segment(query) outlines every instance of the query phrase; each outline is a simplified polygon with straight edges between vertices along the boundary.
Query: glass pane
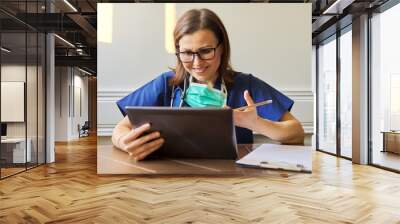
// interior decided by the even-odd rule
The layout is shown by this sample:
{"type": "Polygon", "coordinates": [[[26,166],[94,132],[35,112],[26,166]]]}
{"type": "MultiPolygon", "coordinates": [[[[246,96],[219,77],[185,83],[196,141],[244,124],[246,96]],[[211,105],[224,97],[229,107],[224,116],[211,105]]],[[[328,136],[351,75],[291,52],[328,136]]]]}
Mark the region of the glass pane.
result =
{"type": "Polygon", "coordinates": [[[318,63],[319,67],[318,76],[318,100],[319,104],[318,119],[319,126],[317,132],[318,130],[318,139],[319,149],[327,152],[336,153],[336,41],[335,39],[327,43],[319,46],[318,51],[319,60],[318,63]]]}
{"type": "Polygon", "coordinates": [[[39,37],[38,44],[38,75],[37,79],[38,83],[38,145],[37,143],[38,151],[38,164],[42,164],[45,163],[45,62],[46,58],[45,49],[45,35],[39,32],[38,39],[39,37]]]}
{"type": "Polygon", "coordinates": [[[375,15],[372,19],[372,66],[372,78],[371,82],[372,88],[372,152],[372,163],[393,169],[400,170],[400,105],[399,101],[400,89],[400,64],[398,61],[400,49],[398,26],[398,21],[400,21],[400,3],[392,8],[380,14],[375,15]]]}
{"type": "Polygon", "coordinates": [[[37,92],[38,90],[37,85],[37,77],[38,69],[37,65],[38,61],[38,48],[37,50],[38,42],[38,37],[36,32],[28,32],[27,35],[28,60],[27,63],[27,97],[26,102],[27,100],[27,139],[28,145],[27,149],[29,158],[27,164],[28,168],[33,167],[37,165],[38,156],[37,151],[37,134],[38,130],[37,117],[38,113],[37,112],[37,97],[38,99],[37,92]]]}
{"type": "Polygon", "coordinates": [[[15,33],[3,33],[1,35],[1,44],[2,48],[7,50],[1,50],[1,120],[4,127],[5,124],[6,133],[3,133],[1,143],[1,155],[2,177],[8,176],[21,171],[25,170],[26,161],[29,156],[26,151],[26,134],[25,111],[26,70],[26,36],[25,32],[15,33]]]}
{"type": "Polygon", "coordinates": [[[0,25],[1,53],[2,57],[0,62],[1,68],[1,84],[2,96],[1,100],[2,124],[2,143],[0,146],[0,168],[1,178],[37,165],[45,162],[45,73],[45,35],[37,32],[33,27],[38,22],[35,13],[45,13],[45,0],[39,1],[1,1],[0,6],[22,20],[29,19],[31,26],[26,26],[24,23],[5,14],[0,11],[0,25]]]}
{"type": "Polygon", "coordinates": [[[340,109],[341,131],[341,155],[351,158],[352,156],[352,34],[351,30],[344,34],[340,38],[340,70],[341,68],[340,76],[340,109]]]}

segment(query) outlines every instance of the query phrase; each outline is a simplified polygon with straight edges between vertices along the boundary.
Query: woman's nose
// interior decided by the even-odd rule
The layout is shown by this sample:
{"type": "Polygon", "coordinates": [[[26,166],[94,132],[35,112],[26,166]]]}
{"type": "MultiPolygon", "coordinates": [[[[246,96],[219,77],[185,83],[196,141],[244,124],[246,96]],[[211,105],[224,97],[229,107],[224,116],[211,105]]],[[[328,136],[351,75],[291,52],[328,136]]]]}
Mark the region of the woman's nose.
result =
{"type": "Polygon", "coordinates": [[[193,60],[193,65],[199,65],[203,63],[203,60],[198,56],[200,55],[196,54],[192,57],[194,57],[193,60]]]}

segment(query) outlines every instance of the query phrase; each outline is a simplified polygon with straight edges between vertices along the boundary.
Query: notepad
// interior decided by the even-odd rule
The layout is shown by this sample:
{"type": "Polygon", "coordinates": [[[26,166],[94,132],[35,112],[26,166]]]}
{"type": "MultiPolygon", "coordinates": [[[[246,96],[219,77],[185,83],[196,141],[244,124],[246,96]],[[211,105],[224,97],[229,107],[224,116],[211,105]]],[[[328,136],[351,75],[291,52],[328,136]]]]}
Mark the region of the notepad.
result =
{"type": "Polygon", "coordinates": [[[253,167],[275,169],[279,169],[292,171],[305,172],[312,172],[312,151],[311,147],[307,146],[280,145],[274,144],[262,144],[240,160],[236,161],[236,164],[244,166],[253,167]]]}

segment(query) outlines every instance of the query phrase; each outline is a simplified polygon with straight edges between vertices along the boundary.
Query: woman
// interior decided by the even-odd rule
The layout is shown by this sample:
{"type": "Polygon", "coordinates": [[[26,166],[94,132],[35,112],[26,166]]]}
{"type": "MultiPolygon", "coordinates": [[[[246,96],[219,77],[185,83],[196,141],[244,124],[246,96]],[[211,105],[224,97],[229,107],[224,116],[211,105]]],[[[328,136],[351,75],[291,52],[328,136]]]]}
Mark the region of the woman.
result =
{"type": "Polygon", "coordinates": [[[233,110],[234,123],[236,127],[237,143],[253,143],[253,131],[259,133],[277,141],[294,144],[303,142],[304,134],[303,128],[297,119],[289,112],[293,104],[293,101],[261,80],[251,75],[233,71],[230,65],[230,49],[229,40],[224,25],[215,13],[207,9],[187,11],[177,22],[174,32],[174,40],[177,54],[177,64],[174,70],[162,74],[158,77],[117,102],[119,108],[125,117],[116,126],[113,132],[112,141],[115,146],[129,153],[136,160],[141,160],[154,151],[160,148],[164,140],[158,131],[142,135],[150,129],[149,123],[138,127],[133,127],[126,115],[125,106],[167,106],[178,107],[182,106],[199,107],[222,107],[227,106],[233,108],[252,105],[256,102],[267,100],[273,100],[272,104],[256,107],[250,107],[243,111],[233,110]]]}

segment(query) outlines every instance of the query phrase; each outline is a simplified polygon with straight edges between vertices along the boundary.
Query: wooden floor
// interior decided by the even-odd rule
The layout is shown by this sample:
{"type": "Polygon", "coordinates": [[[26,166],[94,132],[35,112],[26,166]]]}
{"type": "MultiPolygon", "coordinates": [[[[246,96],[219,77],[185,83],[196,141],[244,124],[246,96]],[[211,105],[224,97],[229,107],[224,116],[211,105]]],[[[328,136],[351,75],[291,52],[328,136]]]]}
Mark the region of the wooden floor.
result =
{"type": "Polygon", "coordinates": [[[313,174],[293,173],[273,171],[262,177],[217,177],[195,176],[144,177],[126,176],[97,176],[96,171],[96,139],[93,137],[67,144],[57,144],[56,163],[37,168],[0,181],[0,223],[173,223],[374,223],[400,223],[400,175],[369,166],[352,165],[350,161],[336,158],[319,152],[314,153],[313,174]]]}
{"type": "Polygon", "coordinates": [[[1,176],[2,178],[18,173],[26,170],[25,166],[24,168],[1,168],[1,176]]]}
{"type": "Polygon", "coordinates": [[[14,175],[18,173],[26,171],[28,169],[32,169],[38,166],[35,162],[35,164],[31,163],[32,164],[27,163],[27,167],[25,167],[25,164],[19,164],[18,167],[13,167],[1,168],[1,178],[5,178],[9,176],[14,175]]]}
{"type": "Polygon", "coordinates": [[[392,168],[390,169],[400,170],[400,155],[395,153],[389,152],[374,151],[373,158],[373,164],[379,165],[385,167],[392,168]]]}

